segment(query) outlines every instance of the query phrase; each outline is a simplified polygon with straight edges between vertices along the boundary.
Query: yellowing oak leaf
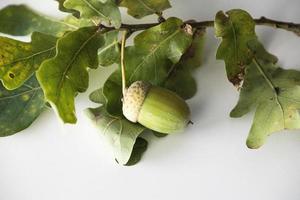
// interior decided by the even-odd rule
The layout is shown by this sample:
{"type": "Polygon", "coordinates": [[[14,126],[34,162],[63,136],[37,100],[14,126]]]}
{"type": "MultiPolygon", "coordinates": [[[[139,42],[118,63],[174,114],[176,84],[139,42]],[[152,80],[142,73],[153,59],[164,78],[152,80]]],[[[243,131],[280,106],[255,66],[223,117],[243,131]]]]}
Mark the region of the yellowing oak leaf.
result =
{"type": "Polygon", "coordinates": [[[25,82],[22,86],[15,90],[7,90],[3,87],[1,83],[0,84],[0,137],[12,135],[30,126],[45,108],[45,104],[43,92],[38,83],[34,75],[25,82]]]}
{"type": "Polygon", "coordinates": [[[56,38],[52,36],[43,34],[42,33],[34,32],[32,35],[32,41],[29,43],[23,42],[8,38],[4,37],[0,37],[0,79],[5,87],[10,90],[15,89],[21,86],[27,79],[31,77],[34,72],[38,69],[40,65],[43,61],[52,57],[55,55],[55,50],[56,38]]]}
{"type": "Polygon", "coordinates": [[[86,91],[88,86],[89,78],[87,68],[98,68],[97,50],[104,44],[101,33],[98,31],[98,27],[85,27],[69,33],[57,41],[57,51],[55,57],[44,62],[37,72],[37,77],[44,92],[46,99],[58,113],[62,120],[66,123],[76,123],[74,99],[77,93],[86,91]]]}

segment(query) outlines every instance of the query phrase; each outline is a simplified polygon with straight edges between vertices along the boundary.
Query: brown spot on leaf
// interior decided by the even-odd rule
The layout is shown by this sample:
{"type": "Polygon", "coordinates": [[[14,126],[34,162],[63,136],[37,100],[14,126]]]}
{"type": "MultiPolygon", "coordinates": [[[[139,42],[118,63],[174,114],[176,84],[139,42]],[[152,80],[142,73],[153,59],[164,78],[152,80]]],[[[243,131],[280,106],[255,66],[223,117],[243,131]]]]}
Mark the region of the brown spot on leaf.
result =
{"type": "Polygon", "coordinates": [[[12,80],[15,76],[14,74],[10,72],[9,75],[9,76],[12,80]]]}
{"type": "Polygon", "coordinates": [[[184,24],[183,27],[182,27],[185,32],[190,35],[193,35],[193,30],[192,26],[188,24],[184,24]]]}
{"type": "Polygon", "coordinates": [[[241,79],[237,76],[230,78],[229,80],[238,90],[241,86],[242,79],[241,79]]]}
{"type": "MultiPolygon", "coordinates": [[[[195,45],[194,47],[193,41],[190,46],[188,48],[186,52],[182,55],[181,59],[184,60],[195,57],[196,55],[197,49],[195,45]]],[[[198,29],[194,32],[193,37],[193,39],[197,37],[205,34],[206,33],[205,29],[198,29]]]]}
{"type": "Polygon", "coordinates": [[[275,91],[278,96],[280,92],[280,88],[279,87],[275,87],[275,91]]]}
{"type": "Polygon", "coordinates": [[[229,81],[238,89],[240,89],[244,79],[245,69],[242,65],[241,68],[241,72],[230,78],[229,81]]]}

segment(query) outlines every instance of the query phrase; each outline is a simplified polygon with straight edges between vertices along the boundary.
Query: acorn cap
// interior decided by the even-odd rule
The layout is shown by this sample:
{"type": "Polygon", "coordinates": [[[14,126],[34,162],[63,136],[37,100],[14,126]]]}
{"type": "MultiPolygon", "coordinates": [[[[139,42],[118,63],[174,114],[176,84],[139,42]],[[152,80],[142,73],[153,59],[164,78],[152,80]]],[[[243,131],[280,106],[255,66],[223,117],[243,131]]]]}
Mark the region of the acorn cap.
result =
{"type": "Polygon", "coordinates": [[[141,81],[137,81],[133,83],[132,83],[128,89],[126,91],[123,97],[123,106],[122,108],[124,116],[130,121],[136,123],[138,120],[139,114],[142,107],[144,101],[151,86],[149,83],[141,81]]]}

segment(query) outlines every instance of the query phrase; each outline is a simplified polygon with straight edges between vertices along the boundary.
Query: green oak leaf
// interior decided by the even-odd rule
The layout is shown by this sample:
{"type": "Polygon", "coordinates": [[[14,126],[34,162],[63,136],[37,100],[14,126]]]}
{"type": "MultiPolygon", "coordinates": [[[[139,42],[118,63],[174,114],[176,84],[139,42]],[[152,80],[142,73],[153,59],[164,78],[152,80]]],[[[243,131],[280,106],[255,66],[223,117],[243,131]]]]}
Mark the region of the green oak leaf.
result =
{"type": "Polygon", "coordinates": [[[238,103],[229,115],[232,117],[240,117],[254,109],[256,109],[253,122],[247,141],[247,146],[250,148],[258,148],[264,144],[267,136],[274,132],[286,129],[300,129],[300,117],[299,113],[300,105],[300,72],[295,70],[287,70],[277,67],[273,63],[277,61],[274,58],[273,62],[268,61],[260,55],[261,50],[253,49],[249,43],[249,47],[253,53],[254,51],[254,57],[252,63],[247,66],[245,72],[245,79],[240,93],[240,97],[238,103]]]}
{"type": "Polygon", "coordinates": [[[15,90],[10,91],[5,89],[0,82],[0,108],[1,112],[0,113],[0,137],[12,135],[26,128],[32,124],[34,120],[38,117],[45,107],[45,103],[42,89],[40,87],[34,75],[30,79],[25,82],[21,87],[15,90]]]}
{"type": "Polygon", "coordinates": [[[27,35],[35,31],[53,35],[57,36],[61,36],[65,31],[69,31],[77,29],[73,25],[65,23],[62,21],[50,19],[49,17],[43,16],[37,13],[24,5],[10,5],[0,10],[0,32],[11,35],[20,36],[27,35]]]}
{"type": "Polygon", "coordinates": [[[201,66],[202,65],[203,57],[204,46],[205,42],[206,30],[204,29],[196,29],[193,35],[193,40],[190,46],[187,50],[187,52],[185,52],[180,61],[180,64],[187,67],[188,68],[192,69],[192,70],[201,66]]]}
{"type": "Polygon", "coordinates": [[[122,85],[121,78],[122,80],[120,68],[119,70],[118,68],[114,73],[113,72],[109,78],[108,78],[104,84],[103,89],[103,93],[107,101],[105,105],[107,112],[113,115],[117,116],[121,116],[123,115],[122,110],[122,102],[121,100],[123,96],[122,95],[122,85]]]}
{"type": "Polygon", "coordinates": [[[181,97],[186,100],[191,98],[196,94],[197,90],[197,85],[196,81],[192,75],[192,71],[188,68],[180,67],[182,68],[178,68],[167,81],[165,85],[163,86],[170,90],[174,91],[176,93],[181,97]]]}
{"type": "Polygon", "coordinates": [[[183,24],[182,20],[175,18],[170,18],[159,25],[144,31],[137,35],[134,39],[134,45],[126,48],[125,53],[126,74],[128,79],[128,85],[137,80],[141,80],[148,81],[155,85],[161,85],[165,80],[172,65],[177,63],[188,48],[192,41],[192,31],[190,26],[183,24]]]}
{"type": "Polygon", "coordinates": [[[65,123],[76,123],[74,99],[77,93],[86,91],[88,86],[89,78],[87,68],[98,68],[97,49],[102,46],[103,42],[102,34],[98,31],[98,27],[85,27],[69,33],[58,39],[57,46],[57,51],[55,57],[44,62],[43,63],[37,73],[37,77],[44,92],[46,99],[58,113],[58,114],[65,123]]]}
{"type": "Polygon", "coordinates": [[[154,131],[150,131],[154,134],[153,135],[159,138],[165,137],[169,135],[167,134],[166,134],[154,131]]]}
{"type": "Polygon", "coordinates": [[[98,50],[98,57],[99,65],[104,66],[108,66],[119,62],[120,58],[120,50],[119,35],[119,31],[117,30],[115,31],[111,31],[104,34],[103,35],[104,40],[105,42],[103,46],[98,50]]]}
{"type": "Polygon", "coordinates": [[[119,164],[126,165],[129,160],[136,140],[139,135],[144,131],[144,127],[138,124],[134,124],[130,122],[126,119],[122,117],[116,117],[111,115],[105,111],[105,107],[101,107],[94,109],[90,108],[86,111],[88,116],[95,124],[101,131],[112,147],[113,148],[115,157],[119,164]]]}
{"type": "Polygon", "coordinates": [[[143,153],[147,150],[148,144],[148,142],[144,139],[140,137],[138,137],[134,145],[130,158],[126,164],[126,166],[131,166],[136,164],[141,160],[143,153]]]}
{"type": "Polygon", "coordinates": [[[67,16],[62,20],[63,22],[72,26],[76,27],[76,29],[83,27],[95,26],[93,25],[95,25],[92,20],[83,18],[77,18],[72,15],[69,15],[67,16]]]}
{"type": "Polygon", "coordinates": [[[23,42],[8,38],[4,37],[0,37],[0,59],[0,79],[5,87],[10,90],[16,89],[22,85],[25,81],[31,77],[34,72],[38,69],[41,63],[45,60],[54,56],[55,52],[56,38],[52,36],[43,34],[42,33],[34,32],[31,37],[32,41],[29,43],[23,42]]]}
{"type": "Polygon", "coordinates": [[[121,25],[121,15],[119,9],[113,0],[99,1],[101,0],[67,0],[64,2],[64,6],[69,9],[73,9],[79,11],[82,18],[92,18],[99,19],[104,22],[108,24],[112,24],[115,28],[119,28],[121,25]]]}
{"type": "MultiPolygon", "coordinates": [[[[173,65],[177,63],[191,44],[192,40],[192,31],[190,25],[183,25],[183,23],[180,19],[174,18],[170,18],[159,25],[139,33],[134,39],[134,45],[125,48],[125,62],[127,85],[129,85],[135,81],[140,80],[147,81],[154,85],[158,85],[162,86],[166,80],[169,72],[173,65]]],[[[119,69],[112,74],[104,84],[103,92],[108,100],[106,108],[109,113],[115,115],[120,115],[121,111],[121,74],[119,69]]]]}
{"type": "Polygon", "coordinates": [[[222,41],[217,51],[216,58],[224,60],[226,65],[227,76],[230,82],[236,86],[240,86],[241,83],[244,77],[244,71],[246,66],[252,62],[253,55],[251,51],[250,52],[247,46],[249,41],[253,41],[257,42],[257,37],[255,31],[255,23],[251,16],[245,11],[236,9],[229,11],[225,14],[221,11],[216,14],[215,23],[215,35],[222,38],[222,41]]]}
{"type": "Polygon", "coordinates": [[[79,12],[73,9],[68,9],[65,7],[64,6],[64,2],[67,0],[54,0],[57,1],[59,4],[59,10],[63,12],[73,13],[72,14],[73,16],[77,18],[79,18],[80,14],[79,12]]]}
{"type": "MultiPolygon", "coordinates": [[[[102,133],[109,143],[113,149],[115,157],[118,163],[123,165],[130,164],[134,164],[140,159],[142,154],[146,150],[147,144],[145,146],[145,141],[141,141],[138,137],[145,129],[142,125],[132,123],[123,117],[117,117],[113,116],[106,112],[105,105],[97,108],[89,108],[85,111],[87,115],[102,133]]],[[[106,101],[101,88],[92,93],[90,96],[91,101],[104,105],[106,101]]]]}
{"type": "Polygon", "coordinates": [[[188,49],[183,55],[178,63],[174,67],[174,68],[170,73],[164,86],[165,87],[173,91],[183,98],[188,99],[192,98],[197,92],[197,85],[196,81],[192,75],[193,71],[202,64],[202,59],[204,43],[205,30],[196,30],[194,34],[192,43],[188,49]]]}
{"type": "Polygon", "coordinates": [[[103,94],[103,88],[99,88],[101,89],[98,89],[92,92],[89,96],[89,98],[92,102],[104,105],[106,103],[106,99],[104,95],[103,94]]]}
{"type": "Polygon", "coordinates": [[[171,7],[171,6],[168,0],[122,0],[120,4],[120,6],[122,6],[128,8],[128,14],[134,17],[139,19],[145,17],[145,16],[157,13],[158,14],[162,12],[162,11],[171,7]]]}

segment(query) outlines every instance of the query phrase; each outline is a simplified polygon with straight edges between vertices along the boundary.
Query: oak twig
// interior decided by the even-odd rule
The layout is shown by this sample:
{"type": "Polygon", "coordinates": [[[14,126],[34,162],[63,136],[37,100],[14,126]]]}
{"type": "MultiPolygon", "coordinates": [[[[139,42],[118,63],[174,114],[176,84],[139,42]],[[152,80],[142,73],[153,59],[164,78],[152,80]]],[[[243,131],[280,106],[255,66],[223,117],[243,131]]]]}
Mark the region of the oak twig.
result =
{"type": "MultiPolygon", "coordinates": [[[[300,24],[298,24],[290,22],[279,21],[270,19],[265,17],[260,17],[262,18],[254,19],[254,20],[257,25],[262,25],[271,27],[275,28],[284,29],[284,30],[292,32],[299,36],[300,36],[300,24]]],[[[162,22],[157,23],[134,24],[122,24],[120,28],[121,29],[125,29],[131,32],[139,31],[144,30],[158,25],[162,22]]],[[[192,26],[192,27],[197,29],[200,28],[204,28],[213,27],[214,25],[214,21],[204,21],[198,22],[193,20],[189,20],[184,23],[187,23],[192,26]]],[[[101,25],[101,27],[109,30],[113,30],[116,28],[112,27],[107,27],[103,25],[101,25]]]]}
{"type": "Polygon", "coordinates": [[[297,24],[290,22],[277,21],[275,20],[269,19],[265,17],[262,17],[258,19],[255,19],[256,24],[259,25],[270,26],[270,27],[282,29],[293,32],[294,33],[299,36],[300,36],[300,24],[297,24]]]}

